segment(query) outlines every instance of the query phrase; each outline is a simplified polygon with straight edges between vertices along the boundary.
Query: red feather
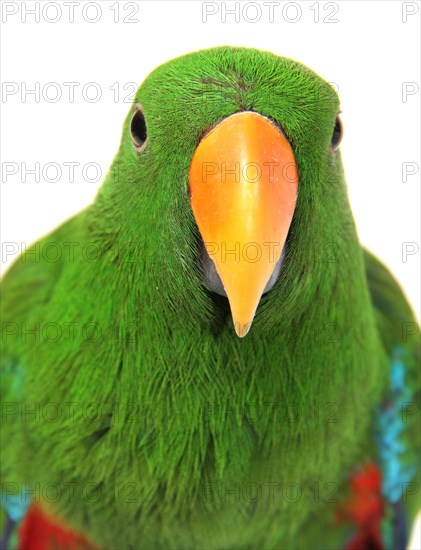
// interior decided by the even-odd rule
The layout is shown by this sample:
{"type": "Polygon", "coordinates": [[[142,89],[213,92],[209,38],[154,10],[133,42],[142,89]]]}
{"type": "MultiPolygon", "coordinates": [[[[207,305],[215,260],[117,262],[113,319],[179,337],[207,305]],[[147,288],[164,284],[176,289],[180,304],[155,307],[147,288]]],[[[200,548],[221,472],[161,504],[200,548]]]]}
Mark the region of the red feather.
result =
{"type": "Polygon", "coordinates": [[[352,523],[356,525],[357,532],[353,539],[346,545],[346,550],[382,550],[384,547],[381,535],[381,522],[384,512],[384,504],[381,493],[381,474],[379,468],[375,465],[371,463],[367,463],[363,467],[361,471],[356,472],[351,476],[350,483],[352,492],[347,501],[337,511],[337,521],[343,523],[352,523]]]}
{"type": "Polygon", "coordinates": [[[97,547],[90,543],[80,534],[73,531],[65,525],[63,521],[49,516],[43,512],[39,506],[32,505],[28,511],[19,529],[19,550],[99,550],[97,547]]]}

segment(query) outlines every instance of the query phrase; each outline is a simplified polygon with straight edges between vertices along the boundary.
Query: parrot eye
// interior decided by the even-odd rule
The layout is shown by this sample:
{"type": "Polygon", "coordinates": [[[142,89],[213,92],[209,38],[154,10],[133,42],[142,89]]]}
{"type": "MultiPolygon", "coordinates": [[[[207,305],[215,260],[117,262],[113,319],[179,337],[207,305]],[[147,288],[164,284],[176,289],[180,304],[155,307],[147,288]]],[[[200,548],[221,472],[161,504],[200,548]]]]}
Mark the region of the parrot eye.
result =
{"type": "Polygon", "coordinates": [[[341,120],[339,116],[337,116],[336,119],[332,137],[331,142],[331,148],[333,152],[337,151],[341,142],[343,135],[343,128],[341,120]]]}
{"type": "Polygon", "coordinates": [[[143,151],[147,137],[146,125],[145,118],[140,106],[138,105],[134,114],[131,120],[130,126],[130,130],[133,144],[135,148],[138,152],[143,151]]]}

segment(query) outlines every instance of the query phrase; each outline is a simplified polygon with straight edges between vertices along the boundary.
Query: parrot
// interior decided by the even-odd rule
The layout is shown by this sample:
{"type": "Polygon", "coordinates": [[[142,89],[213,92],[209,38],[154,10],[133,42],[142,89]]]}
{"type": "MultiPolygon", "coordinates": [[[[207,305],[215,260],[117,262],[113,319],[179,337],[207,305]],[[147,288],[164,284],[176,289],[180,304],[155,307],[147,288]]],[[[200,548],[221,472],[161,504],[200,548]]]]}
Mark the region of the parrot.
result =
{"type": "Polygon", "coordinates": [[[301,63],[265,50],[223,45],[186,54],[158,66],[139,86],[124,122],[119,149],[92,204],[22,252],[2,280],[2,548],[26,550],[289,549],[405,550],[420,503],[420,386],[418,325],[402,289],[385,266],[360,243],[349,201],[340,149],[343,132],[339,98],[334,87],[301,63]]]}

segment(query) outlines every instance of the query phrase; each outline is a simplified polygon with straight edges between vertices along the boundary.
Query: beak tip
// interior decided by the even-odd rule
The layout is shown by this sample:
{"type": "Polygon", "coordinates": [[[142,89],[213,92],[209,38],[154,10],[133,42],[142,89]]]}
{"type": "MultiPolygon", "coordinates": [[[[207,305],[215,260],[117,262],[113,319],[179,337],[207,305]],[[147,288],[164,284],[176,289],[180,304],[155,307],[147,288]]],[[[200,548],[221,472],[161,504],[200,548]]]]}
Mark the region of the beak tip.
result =
{"type": "Polygon", "coordinates": [[[247,335],[250,330],[252,323],[252,321],[251,321],[247,323],[242,323],[234,322],[234,326],[235,330],[236,333],[239,338],[243,338],[247,335]]]}

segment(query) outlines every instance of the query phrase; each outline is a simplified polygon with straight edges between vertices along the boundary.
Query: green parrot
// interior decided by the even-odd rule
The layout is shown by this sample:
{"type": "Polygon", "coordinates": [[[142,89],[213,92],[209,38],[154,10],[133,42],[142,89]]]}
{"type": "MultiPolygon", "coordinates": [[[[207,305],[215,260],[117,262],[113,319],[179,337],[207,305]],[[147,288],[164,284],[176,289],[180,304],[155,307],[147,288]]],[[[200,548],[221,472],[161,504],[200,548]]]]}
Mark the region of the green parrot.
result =
{"type": "Polygon", "coordinates": [[[404,549],[420,502],[419,480],[420,414],[419,331],[403,293],[386,268],[360,245],[350,209],[339,148],[342,135],[338,95],[328,83],[296,61],[252,48],[218,47],[185,55],[158,67],[142,82],[124,124],[120,147],[94,203],[24,252],[5,276],[2,286],[2,465],[3,547],[25,550],[64,549],[338,549],[357,550],[404,549]]]}

